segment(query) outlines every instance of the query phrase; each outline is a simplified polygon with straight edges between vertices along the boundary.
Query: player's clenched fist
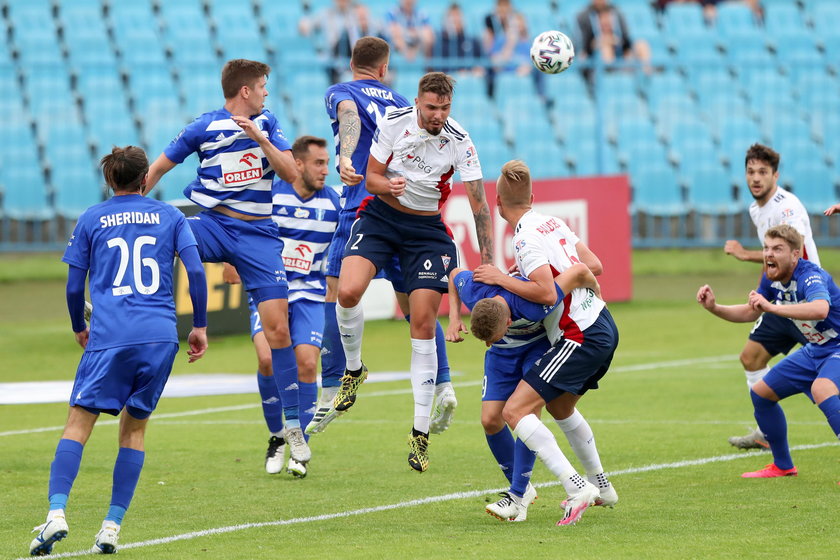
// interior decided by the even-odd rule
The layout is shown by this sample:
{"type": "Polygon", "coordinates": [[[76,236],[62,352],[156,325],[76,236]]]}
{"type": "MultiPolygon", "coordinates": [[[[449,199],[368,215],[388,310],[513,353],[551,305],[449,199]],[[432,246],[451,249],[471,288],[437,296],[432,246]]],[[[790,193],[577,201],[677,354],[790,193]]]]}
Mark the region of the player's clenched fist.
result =
{"type": "Polygon", "coordinates": [[[716,304],[715,296],[710,286],[708,285],[704,285],[698,289],[696,298],[698,303],[702,305],[705,309],[710,310],[714,308],[716,304]]]}
{"type": "Polygon", "coordinates": [[[390,178],[390,194],[395,197],[399,197],[403,195],[405,191],[406,186],[406,182],[405,177],[400,176],[390,178]]]}

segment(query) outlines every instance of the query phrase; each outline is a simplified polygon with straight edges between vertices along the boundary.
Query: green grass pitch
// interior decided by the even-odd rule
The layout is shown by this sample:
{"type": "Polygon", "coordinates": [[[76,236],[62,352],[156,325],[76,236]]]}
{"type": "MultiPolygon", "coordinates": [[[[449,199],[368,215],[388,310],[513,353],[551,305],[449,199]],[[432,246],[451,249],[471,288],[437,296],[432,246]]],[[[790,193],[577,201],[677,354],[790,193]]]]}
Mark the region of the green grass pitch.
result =
{"type": "MultiPolygon", "coordinates": [[[[742,434],[754,421],[737,355],[751,327],[716,320],[693,301],[698,286],[709,281],[723,303],[741,302],[757,280],[759,269],[711,251],[667,252],[635,253],[635,301],[610,305],[622,337],[612,371],[579,407],[594,429],[602,459],[621,498],[615,509],[592,508],[575,527],[556,527],[563,491],[538,461],[533,475],[540,494],[525,523],[502,523],[484,513],[484,507],[506,484],[485,443],[478,416],[484,347],[474,339],[448,347],[459,404],[452,428],[431,440],[431,470],[418,475],[405,462],[413,405],[408,381],[362,385],[356,407],[310,441],[314,455],[306,479],[264,473],[263,460],[267,438],[257,394],[163,399],[148,430],[146,465],[121,533],[120,557],[149,559],[216,558],[372,559],[415,558],[633,558],[837,558],[836,510],[840,499],[840,447],[819,411],[802,395],[784,401],[799,478],[744,480],[739,475],[771,462],[769,453],[738,451],[726,444],[727,436],[742,434]]],[[[60,269],[41,256],[32,267],[29,259],[0,260],[0,348],[0,382],[71,379],[79,358],[66,315],[60,269]]],[[[49,464],[66,415],[66,404],[0,406],[0,559],[27,556],[31,527],[44,522],[49,464]]],[[[104,422],[93,431],[67,510],[71,534],[54,548],[57,554],[88,550],[108,505],[117,431],[114,422],[104,422]]],[[[378,321],[367,325],[363,356],[372,371],[408,369],[408,328],[400,322],[378,321]]],[[[248,336],[213,338],[206,358],[190,366],[179,353],[173,375],[204,372],[252,373],[256,364],[248,336]]],[[[826,251],[823,264],[829,271],[840,269],[840,253],[826,251]]],[[[559,429],[550,424],[565,452],[574,459],[559,429]]]]}

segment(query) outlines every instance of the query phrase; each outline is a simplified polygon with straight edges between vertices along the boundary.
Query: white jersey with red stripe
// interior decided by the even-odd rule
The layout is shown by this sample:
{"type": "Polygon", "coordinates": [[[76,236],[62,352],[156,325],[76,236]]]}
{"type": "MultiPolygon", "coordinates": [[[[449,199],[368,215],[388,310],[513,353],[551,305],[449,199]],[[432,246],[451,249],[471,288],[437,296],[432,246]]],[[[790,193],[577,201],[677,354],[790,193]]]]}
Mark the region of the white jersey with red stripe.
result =
{"type": "MultiPolygon", "coordinates": [[[[555,275],[561,273],[580,261],[575,246],[580,241],[576,234],[560,218],[545,215],[530,209],[520,220],[516,226],[513,239],[516,263],[521,273],[527,277],[540,267],[548,264],[555,275]]],[[[557,306],[543,321],[551,343],[555,344],[564,338],[583,344],[583,331],[595,322],[605,304],[592,290],[579,288],[566,295],[562,304],[557,306]]]]}
{"type": "Polygon", "coordinates": [[[397,200],[407,208],[420,211],[437,211],[443,206],[451,191],[451,179],[456,170],[460,175],[460,179],[464,182],[482,179],[482,172],[476,150],[467,132],[454,119],[448,118],[439,135],[433,135],[419,126],[416,107],[397,108],[389,107],[379,123],[371,144],[370,153],[377,161],[387,165],[386,177],[403,176],[407,182],[405,192],[397,200]]]}
{"type": "Polygon", "coordinates": [[[777,186],[776,193],[761,207],[754,201],[749,208],[750,217],[757,229],[759,240],[763,247],[765,232],[772,227],[783,224],[788,224],[795,228],[804,237],[802,257],[820,266],[820,262],[816,246],[813,237],[808,213],[799,199],[792,193],[777,186]]]}

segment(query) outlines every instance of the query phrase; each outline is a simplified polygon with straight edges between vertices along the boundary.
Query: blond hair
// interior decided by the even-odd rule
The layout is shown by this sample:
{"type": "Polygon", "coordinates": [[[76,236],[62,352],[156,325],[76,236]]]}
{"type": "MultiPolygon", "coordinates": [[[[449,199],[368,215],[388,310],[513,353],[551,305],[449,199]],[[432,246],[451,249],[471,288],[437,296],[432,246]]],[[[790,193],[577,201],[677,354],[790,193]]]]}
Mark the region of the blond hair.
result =
{"type": "Polygon", "coordinates": [[[765,238],[778,239],[784,240],[792,250],[801,250],[803,245],[803,237],[801,233],[792,226],[788,224],[781,224],[768,229],[765,234],[765,238]]]}
{"type": "Polygon", "coordinates": [[[522,160],[512,160],[503,165],[501,172],[496,185],[498,195],[503,205],[510,207],[529,205],[532,191],[531,177],[529,168],[522,160]]]}
{"type": "Polygon", "coordinates": [[[510,317],[510,311],[508,307],[504,302],[494,298],[486,298],[478,301],[474,306],[472,310],[471,321],[471,329],[474,336],[480,340],[493,343],[499,340],[504,334],[507,328],[507,322],[510,317]]]}

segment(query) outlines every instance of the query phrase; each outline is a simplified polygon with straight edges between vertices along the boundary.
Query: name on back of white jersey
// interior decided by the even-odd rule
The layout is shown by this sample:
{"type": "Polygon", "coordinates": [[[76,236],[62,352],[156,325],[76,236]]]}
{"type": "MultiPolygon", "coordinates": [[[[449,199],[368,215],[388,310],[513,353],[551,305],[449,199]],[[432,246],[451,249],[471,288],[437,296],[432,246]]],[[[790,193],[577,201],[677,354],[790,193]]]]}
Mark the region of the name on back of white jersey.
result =
{"type": "Polygon", "coordinates": [[[106,228],[126,224],[160,224],[160,215],[156,212],[121,212],[119,213],[111,214],[100,217],[101,228],[106,228]]]}

